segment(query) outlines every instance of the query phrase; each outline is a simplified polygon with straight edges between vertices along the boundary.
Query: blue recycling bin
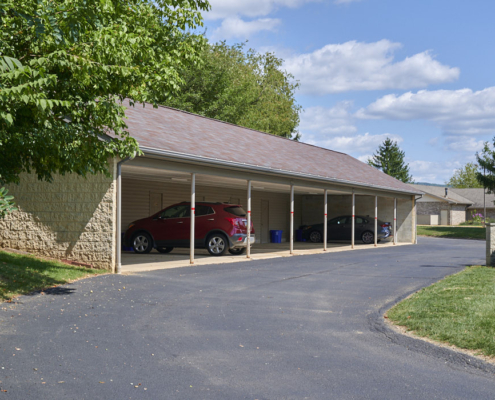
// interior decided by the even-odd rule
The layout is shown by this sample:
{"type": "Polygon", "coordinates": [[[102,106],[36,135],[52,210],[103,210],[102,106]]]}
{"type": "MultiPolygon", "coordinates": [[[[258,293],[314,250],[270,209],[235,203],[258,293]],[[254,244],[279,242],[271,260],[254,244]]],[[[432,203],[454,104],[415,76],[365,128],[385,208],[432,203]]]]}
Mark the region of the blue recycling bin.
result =
{"type": "Polygon", "coordinates": [[[271,243],[281,243],[282,237],[282,230],[270,230],[270,233],[271,243]]]}
{"type": "Polygon", "coordinates": [[[121,235],[121,243],[122,251],[127,251],[134,252],[134,250],[132,246],[129,247],[124,245],[124,240],[125,232],[122,232],[121,235]]]}
{"type": "Polygon", "coordinates": [[[296,232],[296,241],[300,242],[304,242],[307,240],[303,238],[303,230],[299,229],[298,229],[294,232],[296,232]]]}

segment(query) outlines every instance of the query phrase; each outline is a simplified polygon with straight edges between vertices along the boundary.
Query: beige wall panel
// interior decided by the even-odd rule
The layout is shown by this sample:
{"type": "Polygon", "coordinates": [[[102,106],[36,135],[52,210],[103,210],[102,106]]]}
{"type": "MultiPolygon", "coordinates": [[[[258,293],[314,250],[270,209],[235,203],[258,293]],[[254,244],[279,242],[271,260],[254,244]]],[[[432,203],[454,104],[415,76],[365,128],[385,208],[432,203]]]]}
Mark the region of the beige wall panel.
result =
{"type": "Polygon", "coordinates": [[[86,179],[76,175],[54,176],[53,183],[39,182],[34,174],[22,174],[20,185],[8,185],[9,193],[14,196],[18,211],[12,213],[0,222],[0,247],[16,249],[38,255],[87,263],[96,268],[113,269],[115,264],[115,218],[116,208],[115,185],[115,165],[112,165],[113,176],[109,178],[103,175],[89,176],[86,179]]]}
{"type": "MultiPolygon", "coordinates": [[[[408,200],[404,199],[397,199],[397,242],[412,242],[413,238],[413,224],[415,224],[413,217],[413,206],[412,199],[408,200]]],[[[309,225],[323,222],[323,196],[305,195],[302,199],[302,224],[309,225]]],[[[352,215],[352,196],[347,195],[341,196],[332,196],[328,195],[328,218],[332,218],[343,215],[352,215]]],[[[368,216],[374,218],[375,197],[371,196],[360,196],[356,195],[356,215],[368,216]]],[[[393,198],[378,197],[378,219],[387,222],[393,223],[394,202],[393,198]]]]}
{"type": "MultiPolygon", "coordinates": [[[[122,208],[122,227],[124,231],[128,224],[135,220],[148,217],[150,208],[150,193],[163,193],[163,208],[184,201],[190,201],[190,183],[185,183],[148,181],[123,177],[122,208]]],[[[287,241],[289,236],[290,194],[257,191],[252,189],[252,218],[255,230],[261,225],[261,200],[267,200],[269,204],[269,229],[278,229],[283,231],[282,240],[287,241]]],[[[221,202],[229,202],[233,199],[239,199],[242,206],[246,209],[247,199],[247,190],[220,188],[196,185],[196,201],[221,202]]],[[[301,196],[295,196],[295,225],[296,229],[301,223],[301,213],[297,211],[302,207],[301,196]]],[[[257,232],[255,240],[259,241],[260,237],[257,232]]]]}

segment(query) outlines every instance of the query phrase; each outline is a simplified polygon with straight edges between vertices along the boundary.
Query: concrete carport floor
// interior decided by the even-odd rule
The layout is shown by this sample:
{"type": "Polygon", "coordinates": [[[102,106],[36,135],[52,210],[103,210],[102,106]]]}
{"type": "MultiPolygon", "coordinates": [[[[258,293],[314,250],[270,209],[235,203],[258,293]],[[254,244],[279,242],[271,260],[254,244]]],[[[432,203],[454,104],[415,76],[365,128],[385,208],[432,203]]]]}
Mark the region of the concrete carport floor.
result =
{"type": "MultiPolygon", "coordinates": [[[[353,211],[352,188],[342,187],[328,189],[327,211],[324,206],[324,190],[320,187],[310,187],[310,183],[294,185],[293,203],[291,205],[291,185],[271,181],[253,180],[251,182],[251,215],[255,230],[256,242],[252,247],[252,259],[260,259],[290,256],[290,233],[302,225],[322,224],[324,220],[339,216],[352,214],[368,216],[372,222],[375,211],[375,200],[378,201],[378,219],[392,223],[394,216],[394,199],[390,197],[378,197],[367,195],[355,195],[355,206],[353,211]],[[270,230],[282,230],[282,244],[270,243],[270,230]],[[291,216],[294,222],[291,227],[291,216]]],[[[191,202],[191,174],[181,170],[173,164],[167,164],[167,169],[157,160],[139,160],[126,163],[122,166],[122,231],[133,221],[150,216],[164,208],[184,201],[191,202]]],[[[235,172],[228,176],[224,176],[194,173],[195,202],[213,202],[241,204],[247,210],[248,192],[246,180],[235,178],[235,172]]],[[[142,271],[188,265],[189,249],[174,249],[171,254],[156,254],[140,255],[122,252],[122,272],[142,271]]],[[[211,257],[204,249],[196,249],[194,253],[196,264],[222,263],[247,260],[246,255],[236,256],[211,257]]],[[[323,243],[303,243],[294,241],[293,255],[312,254],[323,252],[323,243]]],[[[328,252],[348,250],[352,247],[349,243],[332,243],[328,245],[328,252]]],[[[398,228],[409,215],[412,206],[405,205],[398,217],[398,228]]],[[[358,238],[355,245],[359,248],[364,247],[358,238]]],[[[185,222],[183,227],[189,227],[189,222],[185,222]]],[[[381,242],[379,246],[392,245],[381,242]]],[[[412,243],[411,238],[402,242],[412,243]]]]}
{"type": "MultiPolygon", "coordinates": [[[[237,262],[263,260],[280,257],[288,257],[297,256],[362,250],[374,248],[373,244],[369,245],[360,243],[355,243],[355,249],[352,249],[351,244],[346,242],[338,243],[328,243],[326,252],[322,248],[322,243],[296,242],[294,245],[294,251],[293,255],[290,254],[289,243],[279,243],[255,244],[251,250],[251,259],[246,258],[245,255],[237,256],[228,254],[220,257],[210,256],[206,249],[196,249],[195,256],[195,264],[191,265],[189,261],[189,249],[183,248],[174,249],[171,253],[163,254],[153,251],[151,253],[142,255],[127,251],[122,253],[122,273],[133,273],[198,265],[221,264],[237,262]]],[[[394,246],[392,242],[384,242],[378,244],[379,248],[390,247],[394,246]]],[[[399,243],[396,245],[408,245],[403,243],[399,243]]]]}

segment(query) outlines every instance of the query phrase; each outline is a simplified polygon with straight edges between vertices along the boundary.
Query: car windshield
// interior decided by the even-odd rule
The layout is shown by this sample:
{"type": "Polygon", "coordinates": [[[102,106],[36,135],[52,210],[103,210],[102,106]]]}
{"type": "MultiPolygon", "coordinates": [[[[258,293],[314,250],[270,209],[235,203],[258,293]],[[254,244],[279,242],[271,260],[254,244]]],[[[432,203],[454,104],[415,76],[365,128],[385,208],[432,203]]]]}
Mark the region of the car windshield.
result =
{"type": "Polygon", "coordinates": [[[247,214],[245,210],[241,207],[237,206],[231,206],[233,207],[228,207],[224,209],[225,211],[238,217],[245,217],[247,214]]]}

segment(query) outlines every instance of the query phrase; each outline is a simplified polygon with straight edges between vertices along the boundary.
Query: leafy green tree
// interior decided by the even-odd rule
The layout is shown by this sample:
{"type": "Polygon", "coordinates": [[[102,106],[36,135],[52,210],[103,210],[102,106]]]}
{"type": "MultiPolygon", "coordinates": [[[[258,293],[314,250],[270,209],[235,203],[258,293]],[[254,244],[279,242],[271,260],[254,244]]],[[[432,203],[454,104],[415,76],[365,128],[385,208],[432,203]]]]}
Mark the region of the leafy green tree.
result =
{"type": "Polygon", "coordinates": [[[469,162],[460,169],[456,169],[453,175],[445,184],[454,188],[483,188],[482,184],[478,181],[477,176],[479,169],[478,164],[471,162],[469,162]]]}
{"type": "Polygon", "coordinates": [[[401,181],[405,183],[412,183],[413,181],[412,177],[409,173],[409,166],[404,162],[405,154],[399,147],[397,142],[387,138],[379,147],[376,153],[368,160],[368,164],[401,181]]]}
{"type": "Polygon", "coordinates": [[[14,197],[8,195],[8,190],[4,188],[0,188],[0,219],[4,218],[7,214],[13,211],[17,210],[14,206],[14,197]]]}
{"type": "Polygon", "coordinates": [[[201,53],[203,64],[188,64],[180,71],[184,81],[177,96],[163,99],[166,105],[201,115],[273,134],[295,139],[299,138],[297,130],[301,108],[296,102],[294,93],[298,86],[291,75],[281,69],[283,61],[271,53],[260,54],[251,49],[245,51],[243,44],[228,45],[224,42],[208,44],[201,53]]]}
{"type": "Polygon", "coordinates": [[[188,29],[202,25],[201,11],[210,9],[207,0],[0,0],[0,184],[19,181],[19,174],[25,171],[36,173],[39,179],[51,180],[54,173],[76,173],[82,175],[107,172],[108,159],[115,156],[126,157],[138,150],[137,142],[126,133],[124,108],[119,101],[129,97],[132,102],[149,102],[154,105],[176,92],[182,82],[180,73],[186,65],[197,63],[205,41],[201,36],[183,34],[188,29]],[[117,137],[111,140],[107,135],[110,131],[117,137]]]}

